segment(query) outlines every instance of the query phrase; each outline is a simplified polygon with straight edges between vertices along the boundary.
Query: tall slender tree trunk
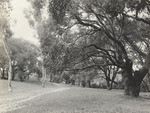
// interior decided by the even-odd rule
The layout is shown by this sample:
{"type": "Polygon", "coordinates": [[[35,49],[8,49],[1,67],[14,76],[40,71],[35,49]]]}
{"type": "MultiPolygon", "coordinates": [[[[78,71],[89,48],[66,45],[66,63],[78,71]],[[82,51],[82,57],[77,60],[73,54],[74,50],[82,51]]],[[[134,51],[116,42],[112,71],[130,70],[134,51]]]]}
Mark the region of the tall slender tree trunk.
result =
{"type": "Polygon", "coordinates": [[[50,82],[53,82],[53,76],[54,75],[50,74],[50,82]]]}
{"type": "Polygon", "coordinates": [[[42,66],[42,87],[45,87],[46,75],[46,68],[45,70],[44,66],[42,66]]]}
{"type": "Polygon", "coordinates": [[[112,90],[113,86],[113,81],[111,81],[109,90],[112,90]]]}
{"type": "Polygon", "coordinates": [[[5,71],[3,67],[2,74],[2,79],[6,78],[4,77],[5,73],[5,71]]]}
{"type": "Polygon", "coordinates": [[[116,77],[117,73],[113,73],[112,80],[111,81],[109,90],[111,90],[113,88],[113,84],[116,77]]]}
{"type": "Polygon", "coordinates": [[[12,65],[12,80],[14,80],[15,76],[15,68],[14,70],[15,66],[12,65]]]}
{"type": "Polygon", "coordinates": [[[26,77],[26,78],[28,81],[30,77],[29,76],[31,75],[27,74],[26,77]]]}
{"type": "Polygon", "coordinates": [[[11,83],[12,75],[12,70],[11,59],[9,55],[8,47],[6,45],[5,39],[3,37],[2,41],[4,48],[7,58],[8,62],[9,62],[8,65],[9,69],[8,70],[8,91],[12,91],[11,83]]]}
{"type": "Polygon", "coordinates": [[[12,75],[12,70],[11,61],[9,61],[9,65],[8,74],[8,90],[11,91],[12,91],[11,83],[12,75]]]}

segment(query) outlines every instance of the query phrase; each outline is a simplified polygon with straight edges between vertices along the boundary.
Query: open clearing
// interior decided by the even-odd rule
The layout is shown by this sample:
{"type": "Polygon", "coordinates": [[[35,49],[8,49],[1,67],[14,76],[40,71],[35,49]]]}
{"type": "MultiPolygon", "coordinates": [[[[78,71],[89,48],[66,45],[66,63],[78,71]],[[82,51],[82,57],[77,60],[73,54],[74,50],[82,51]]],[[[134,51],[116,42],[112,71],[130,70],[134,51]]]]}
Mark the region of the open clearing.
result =
{"type": "Polygon", "coordinates": [[[0,111],[1,113],[5,112],[12,113],[150,113],[150,93],[141,93],[139,98],[134,98],[126,96],[123,95],[123,91],[121,90],[113,90],[109,91],[105,89],[98,89],[84,88],[61,84],[55,84],[47,83],[45,87],[43,89],[39,83],[32,82],[34,83],[14,82],[12,83],[13,87],[13,92],[8,92],[7,89],[7,81],[3,80],[0,80],[0,111]]]}

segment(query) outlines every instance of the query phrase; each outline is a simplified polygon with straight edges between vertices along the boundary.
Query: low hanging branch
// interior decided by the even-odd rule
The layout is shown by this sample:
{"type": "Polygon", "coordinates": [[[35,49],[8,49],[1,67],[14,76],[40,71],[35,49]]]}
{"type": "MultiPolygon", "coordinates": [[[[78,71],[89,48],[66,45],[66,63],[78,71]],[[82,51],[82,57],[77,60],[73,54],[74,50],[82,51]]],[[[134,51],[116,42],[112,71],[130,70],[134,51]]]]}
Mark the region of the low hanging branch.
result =
{"type": "Polygon", "coordinates": [[[105,58],[106,56],[112,63],[112,64],[117,66],[121,68],[122,66],[117,63],[120,61],[118,61],[114,52],[115,51],[109,50],[107,50],[97,46],[98,45],[92,44],[86,47],[94,47],[99,50],[100,50],[106,54],[105,58]],[[113,52],[114,54],[114,56],[109,53],[109,51],[113,52]]]}
{"type": "MultiPolygon", "coordinates": [[[[108,76],[104,77],[103,76],[98,76],[106,80],[106,79],[112,82],[112,83],[115,83],[117,85],[119,84],[116,81],[113,80],[115,79],[115,76],[112,77],[112,79],[110,79],[108,76]]],[[[93,62],[94,62],[95,65],[101,70],[104,72],[105,75],[107,75],[105,70],[104,70],[104,68],[101,67],[104,67],[104,65],[97,65],[97,63],[95,61],[91,56],[93,62]]],[[[110,65],[109,64],[108,65],[105,65],[105,67],[110,65]]],[[[114,75],[114,74],[113,75],[114,75]]]]}
{"type": "Polygon", "coordinates": [[[79,24],[83,25],[84,26],[91,27],[96,30],[101,31],[103,31],[107,37],[118,45],[121,49],[123,53],[126,60],[128,59],[128,55],[125,48],[121,42],[121,41],[118,40],[114,37],[112,35],[106,28],[105,26],[105,29],[102,29],[102,28],[95,25],[89,22],[88,24],[88,22],[84,22],[83,18],[82,20],[78,15],[75,15],[75,17],[79,24]]]}

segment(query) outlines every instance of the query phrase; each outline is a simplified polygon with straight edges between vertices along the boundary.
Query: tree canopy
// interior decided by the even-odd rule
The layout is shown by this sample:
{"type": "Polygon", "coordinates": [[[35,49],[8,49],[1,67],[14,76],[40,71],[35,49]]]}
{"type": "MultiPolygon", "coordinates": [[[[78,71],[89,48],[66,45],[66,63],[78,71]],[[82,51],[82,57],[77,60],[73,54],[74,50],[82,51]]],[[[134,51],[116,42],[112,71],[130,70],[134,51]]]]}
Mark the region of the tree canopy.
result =
{"type": "MultiPolygon", "coordinates": [[[[31,3],[33,7],[34,11],[42,11],[44,6],[48,9],[48,13],[49,18],[45,19],[41,17],[38,21],[37,30],[38,28],[38,35],[41,41],[41,45],[43,53],[46,62],[45,65],[47,68],[56,70],[57,73],[59,69],[64,70],[83,70],[89,68],[98,68],[102,71],[104,68],[109,69],[108,67],[113,66],[118,70],[122,70],[122,74],[124,79],[125,87],[125,94],[134,96],[138,96],[140,89],[140,85],[143,79],[148,72],[150,67],[148,58],[150,58],[148,52],[149,52],[150,34],[149,28],[150,22],[149,14],[150,2],[147,0],[108,0],[81,0],[83,1],[75,0],[51,0],[47,4],[46,1],[40,0],[40,2],[34,1],[31,3]],[[38,8],[38,5],[33,5],[37,3],[42,6],[38,8]],[[47,61],[51,62],[50,63],[46,65],[47,61]],[[136,69],[132,68],[136,66],[136,69]]],[[[35,12],[32,13],[36,14],[35,12]]]]}
{"type": "Polygon", "coordinates": [[[37,47],[33,44],[27,41],[22,39],[12,38],[8,40],[9,46],[11,53],[12,66],[13,72],[13,80],[16,74],[18,74],[18,78],[19,77],[21,81],[28,77],[31,73],[35,73],[39,74],[40,77],[41,71],[41,64],[39,59],[38,59],[40,56],[40,51],[38,47],[37,47]]]}

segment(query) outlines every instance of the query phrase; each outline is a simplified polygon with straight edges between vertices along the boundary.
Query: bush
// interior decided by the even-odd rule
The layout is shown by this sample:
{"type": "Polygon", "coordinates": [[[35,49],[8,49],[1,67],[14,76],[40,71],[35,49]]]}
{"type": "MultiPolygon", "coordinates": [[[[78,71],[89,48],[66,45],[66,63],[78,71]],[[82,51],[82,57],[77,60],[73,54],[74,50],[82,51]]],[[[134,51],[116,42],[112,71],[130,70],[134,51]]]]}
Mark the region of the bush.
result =
{"type": "Polygon", "coordinates": [[[100,88],[99,85],[98,85],[95,83],[91,84],[91,87],[94,88],[100,88]]]}

